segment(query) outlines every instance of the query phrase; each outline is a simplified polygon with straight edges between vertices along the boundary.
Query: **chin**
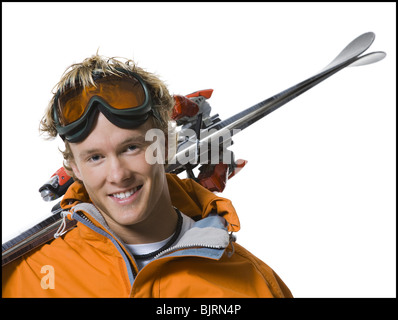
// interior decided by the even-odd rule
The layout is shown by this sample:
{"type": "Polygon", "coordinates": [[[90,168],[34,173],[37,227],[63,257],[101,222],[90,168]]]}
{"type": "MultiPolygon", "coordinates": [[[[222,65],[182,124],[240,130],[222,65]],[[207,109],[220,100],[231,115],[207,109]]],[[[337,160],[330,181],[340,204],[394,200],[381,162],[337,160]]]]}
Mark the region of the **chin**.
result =
{"type": "Polygon", "coordinates": [[[146,215],[146,210],[142,208],[133,206],[135,207],[126,208],[122,209],[118,208],[117,209],[113,209],[114,214],[112,214],[112,217],[115,222],[120,225],[124,226],[128,226],[136,224],[146,219],[147,213],[146,215]]]}

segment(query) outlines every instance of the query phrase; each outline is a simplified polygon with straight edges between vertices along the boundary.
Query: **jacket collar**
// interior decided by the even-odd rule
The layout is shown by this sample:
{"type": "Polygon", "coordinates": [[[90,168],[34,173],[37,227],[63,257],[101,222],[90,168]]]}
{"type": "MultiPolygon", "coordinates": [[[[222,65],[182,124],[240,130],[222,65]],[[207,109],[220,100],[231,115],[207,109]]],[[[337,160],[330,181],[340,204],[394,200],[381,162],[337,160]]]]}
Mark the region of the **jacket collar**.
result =
{"type": "MultiPolygon", "coordinates": [[[[231,240],[234,241],[231,237],[227,230],[228,224],[224,218],[212,212],[205,218],[195,222],[192,228],[186,231],[180,239],[171,247],[158,254],[154,259],[167,256],[175,256],[190,255],[219,259],[227,247],[231,240]]],[[[79,221],[95,231],[109,238],[108,234],[113,237],[112,241],[116,241],[122,249],[124,246],[123,241],[108,227],[104,219],[96,207],[90,203],[79,203],[72,208],[72,218],[79,221]],[[105,229],[106,233],[103,232],[105,229]]]]}
{"type": "Polygon", "coordinates": [[[231,236],[227,231],[227,223],[224,218],[216,214],[210,214],[205,218],[195,223],[192,228],[186,231],[176,244],[164,251],[158,254],[155,259],[166,256],[181,256],[186,255],[206,257],[214,259],[220,259],[231,240],[231,236]]]}

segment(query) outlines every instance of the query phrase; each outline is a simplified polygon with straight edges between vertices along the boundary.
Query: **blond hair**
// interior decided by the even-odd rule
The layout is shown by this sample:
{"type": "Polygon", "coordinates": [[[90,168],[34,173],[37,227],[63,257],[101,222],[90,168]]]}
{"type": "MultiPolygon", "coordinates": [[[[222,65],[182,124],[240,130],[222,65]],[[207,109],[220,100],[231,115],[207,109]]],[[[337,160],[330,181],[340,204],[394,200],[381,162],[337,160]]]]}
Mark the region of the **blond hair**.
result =
{"type": "MultiPolygon", "coordinates": [[[[86,58],[83,62],[73,64],[66,69],[60,80],[53,90],[53,96],[49,103],[41,120],[39,130],[41,134],[45,134],[48,139],[53,139],[58,135],[53,116],[53,108],[56,95],[58,91],[62,93],[66,88],[80,86],[86,87],[91,86],[96,86],[93,77],[93,71],[99,71],[106,75],[116,75],[122,77],[126,74],[118,70],[125,70],[133,72],[139,75],[145,82],[149,90],[152,99],[154,112],[159,116],[159,119],[152,117],[154,126],[160,129],[166,134],[168,129],[171,113],[175,103],[173,96],[170,94],[165,83],[155,74],[148,72],[141,68],[132,60],[122,58],[126,62],[122,62],[115,58],[109,58],[101,56],[98,53],[89,58],[86,58]]],[[[65,150],[61,151],[64,158],[64,167],[71,173],[70,161],[74,159],[68,141],[65,141],[65,150]]]]}

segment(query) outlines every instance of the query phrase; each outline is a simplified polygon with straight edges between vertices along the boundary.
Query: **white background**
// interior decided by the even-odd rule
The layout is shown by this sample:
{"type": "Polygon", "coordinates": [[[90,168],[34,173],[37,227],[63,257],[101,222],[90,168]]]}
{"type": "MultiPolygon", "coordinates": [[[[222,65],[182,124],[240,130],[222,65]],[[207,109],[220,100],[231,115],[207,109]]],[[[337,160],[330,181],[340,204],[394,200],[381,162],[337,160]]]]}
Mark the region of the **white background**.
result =
{"type": "Polygon", "coordinates": [[[173,94],[186,94],[202,89],[213,88],[214,92],[209,102],[217,113],[224,119],[305,79],[321,70],[352,40],[363,33],[373,31],[377,37],[369,51],[387,51],[387,58],[373,65],[345,69],[261,120],[235,137],[232,149],[236,155],[249,161],[245,168],[229,182],[222,196],[232,199],[241,220],[241,231],[237,233],[238,242],[273,268],[290,288],[295,297],[396,297],[396,177],[396,90],[396,26],[395,3],[372,3],[2,3],[2,22],[3,26],[2,175],[2,242],[8,240],[49,215],[53,203],[43,202],[37,189],[62,165],[62,157],[57,148],[62,146],[62,140],[46,141],[38,133],[38,126],[54,86],[68,66],[94,54],[98,48],[101,55],[133,58],[142,67],[161,76],[173,94]]]}

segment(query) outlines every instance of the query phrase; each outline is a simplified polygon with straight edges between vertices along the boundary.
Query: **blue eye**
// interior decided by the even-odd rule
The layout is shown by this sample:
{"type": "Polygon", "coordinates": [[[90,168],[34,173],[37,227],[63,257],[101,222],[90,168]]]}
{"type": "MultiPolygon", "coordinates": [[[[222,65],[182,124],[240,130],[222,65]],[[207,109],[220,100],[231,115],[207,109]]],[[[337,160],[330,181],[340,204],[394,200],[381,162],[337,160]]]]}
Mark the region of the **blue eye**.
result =
{"type": "Polygon", "coordinates": [[[126,149],[129,151],[133,151],[137,149],[137,146],[133,145],[130,146],[126,149]]]}
{"type": "Polygon", "coordinates": [[[101,156],[97,155],[93,155],[95,156],[91,156],[88,160],[94,162],[99,161],[101,158],[101,156]]]}

